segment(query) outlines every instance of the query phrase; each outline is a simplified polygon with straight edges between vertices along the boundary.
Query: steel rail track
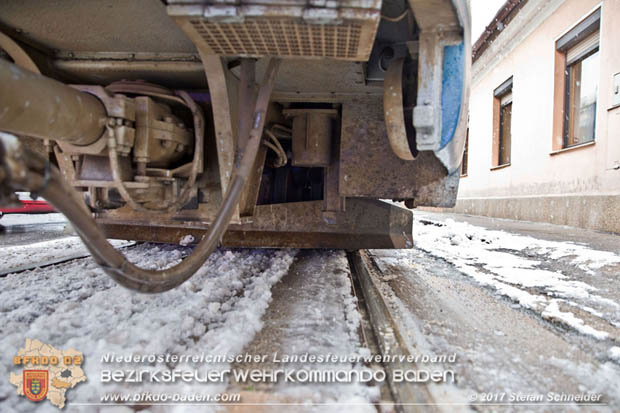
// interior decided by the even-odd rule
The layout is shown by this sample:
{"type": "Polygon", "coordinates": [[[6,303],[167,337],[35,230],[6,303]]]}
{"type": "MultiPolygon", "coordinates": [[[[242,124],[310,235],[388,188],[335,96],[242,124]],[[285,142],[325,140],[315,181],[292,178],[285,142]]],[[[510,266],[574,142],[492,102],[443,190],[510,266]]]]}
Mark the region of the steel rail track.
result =
{"type": "MultiPolygon", "coordinates": [[[[368,317],[367,328],[364,332],[364,337],[373,353],[391,357],[396,356],[409,356],[410,354],[399,327],[385,298],[379,287],[378,270],[371,257],[363,250],[347,253],[351,270],[355,291],[361,306],[361,314],[368,317]]],[[[434,406],[433,397],[425,386],[417,385],[405,381],[397,382],[391,380],[395,370],[408,370],[414,368],[410,363],[396,361],[389,363],[380,363],[387,374],[387,383],[397,411],[405,413],[430,412],[438,411],[434,406]]]]}
{"type": "MultiPolygon", "coordinates": [[[[31,264],[26,264],[19,266],[6,269],[0,269],[0,277],[4,277],[9,274],[13,274],[46,267],[71,261],[91,257],[91,253],[85,252],[83,253],[75,254],[58,258],[48,260],[37,263],[31,264]]],[[[134,242],[133,244],[125,245],[117,249],[121,250],[133,247],[138,244],[134,242]]]]}

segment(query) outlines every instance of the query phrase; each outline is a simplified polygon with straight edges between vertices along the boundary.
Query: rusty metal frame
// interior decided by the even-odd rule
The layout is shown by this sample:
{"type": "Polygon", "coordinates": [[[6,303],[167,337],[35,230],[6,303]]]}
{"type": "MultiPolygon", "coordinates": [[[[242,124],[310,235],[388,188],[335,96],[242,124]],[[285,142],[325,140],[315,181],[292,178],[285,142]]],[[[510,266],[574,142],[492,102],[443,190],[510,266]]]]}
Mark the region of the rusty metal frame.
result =
{"type": "Polygon", "coordinates": [[[404,160],[414,160],[415,156],[412,153],[410,148],[405,125],[405,117],[403,103],[403,71],[405,59],[400,58],[391,63],[388,69],[384,81],[384,109],[386,126],[389,142],[395,154],[400,158],[404,160]]]}
{"type": "MultiPolygon", "coordinates": [[[[315,201],[257,206],[255,215],[252,222],[231,224],[222,240],[222,245],[231,247],[316,248],[342,248],[347,249],[370,248],[410,248],[413,244],[411,233],[412,215],[410,211],[378,200],[358,199],[350,199],[347,203],[347,212],[334,212],[335,223],[324,220],[323,201],[315,201]]],[[[108,238],[131,239],[157,242],[178,243],[187,235],[192,235],[198,241],[208,230],[208,225],[198,222],[157,222],[143,217],[125,221],[118,219],[100,218],[98,222],[108,238]]]]}
{"type": "Polygon", "coordinates": [[[445,167],[432,151],[420,152],[414,161],[407,161],[398,157],[389,145],[383,111],[381,97],[369,97],[348,100],[342,103],[342,119],[340,155],[339,190],[341,196],[350,197],[361,197],[387,199],[415,199],[414,205],[433,206],[451,206],[456,197],[459,175],[449,174],[445,167]]]}
{"type": "Polygon", "coordinates": [[[206,76],[209,85],[215,129],[222,193],[226,192],[231,177],[234,164],[236,144],[238,134],[237,125],[238,114],[237,110],[238,82],[227,69],[225,60],[218,56],[205,55],[201,54],[206,76]]]}
{"type": "MultiPolygon", "coordinates": [[[[219,56],[205,54],[201,52],[200,54],[208,83],[212,107],[213,124],[214,124],[220,187],[220,199],[222,199],[228,188],[232,175],[235,159],[238,131],[238,80],[228,71],[226,60],[219,56]]],[[[232,222],[239,222],[239,213],[238,207],[232,218],[232,222]]]]}
{"type": "Polygon", "coordinates": [[[338,213],[346,211],[346,198],[340,195],[339,182],[340,156],[340,135],[338,134],[332,138],[332,152],[330,165],[324,169],[324,179],[323,208],[324,212],[323,215],[328,222],[335,222],[338,213]]]}

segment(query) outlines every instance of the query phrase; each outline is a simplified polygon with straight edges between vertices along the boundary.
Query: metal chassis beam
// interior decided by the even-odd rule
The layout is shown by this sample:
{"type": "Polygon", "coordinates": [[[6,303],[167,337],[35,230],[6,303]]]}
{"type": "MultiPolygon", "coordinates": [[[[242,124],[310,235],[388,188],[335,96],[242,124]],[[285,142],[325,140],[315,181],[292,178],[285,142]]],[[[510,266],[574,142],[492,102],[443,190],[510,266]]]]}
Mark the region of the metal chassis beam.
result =
{"type": "MultiPolygon", "coordinates": [[[[413,244],[411,232],[413,219],[410,211],[381,201],[366,199],[348,199],[346,212],[333,212],[336,221],[325,220],[323,214],[323,201],[315,201],[257,206],[252,222],[240,223],[232,223],[223,237],[222,245],[231,247],[318,248],[356,249],[363,248],[411,248],[413,244]]],[[[108,219],[102,217],[97,220],[107,237],[111,238],[173,243],[179,243],[186,235],[191,235],[197,243],[208,230],[209,224],[202,222],[138,219],[128,220],[108,219]]]]}

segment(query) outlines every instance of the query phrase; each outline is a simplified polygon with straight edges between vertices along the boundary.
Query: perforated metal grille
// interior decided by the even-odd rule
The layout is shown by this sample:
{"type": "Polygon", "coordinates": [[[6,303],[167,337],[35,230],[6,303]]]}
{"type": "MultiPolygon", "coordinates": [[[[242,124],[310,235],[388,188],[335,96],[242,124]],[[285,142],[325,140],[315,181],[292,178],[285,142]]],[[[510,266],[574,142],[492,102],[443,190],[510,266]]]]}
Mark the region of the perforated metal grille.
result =
{"type": "Polygon", "coordinates": [[[337,25],[308,24],[295,21],[291,19],[265,19],[247,20],[242,23],[221,23],[211,22],[199,19],[190,19],[191,24],[215,54],[226,55],[306,57],[329,57],[343,59],[355,59],[358,55],[362,23],[352,22],[337,25]]]}

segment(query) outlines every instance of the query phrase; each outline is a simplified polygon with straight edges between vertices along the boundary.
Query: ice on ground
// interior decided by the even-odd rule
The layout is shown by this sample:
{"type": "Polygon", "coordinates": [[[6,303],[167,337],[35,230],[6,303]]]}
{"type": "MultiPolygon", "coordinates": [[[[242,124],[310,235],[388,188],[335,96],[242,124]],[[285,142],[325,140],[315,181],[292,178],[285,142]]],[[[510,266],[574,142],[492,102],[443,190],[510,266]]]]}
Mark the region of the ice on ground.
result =
{"type": "Polygon", "coordinates": [[[487,229],[451,219],[440,221],[432,219],[432,215],[416,214],[413,230],[416,246],[437,257],[443,258],[465,274],[482,284],[490,287],[524,307],[540,313],[545,312],[547,319],[560,321],[582,333],[600,339],[606,338],[609,334],[585,323],[577,314],[556,311],[557,300],[564,300],[571,307],[587,313],[590,320],[599,320],[602,325],[620,325],[620,305],[614,297],[606,297],[607,290],[596,287],[601,269],[620,265],[620,255],[612,252],[595,250],[581,244],[543,240],[528,236],[487,229]],[[559,260],[563,263],[560,271],[555,264],[559,260]]]}
{"type": "MultiPolygon", "coordinates": [[[[58,348],[74,348],[85,355],[84,371],[89,379],[69,392],[66,412],[94,411],[93,406],[78,406],[77,403],[98,403],[105,393],[145,391],[144,384],[102,384],[100,378],[101,370],[135,368],[150,371],[175,367],[180,370],[207,370],[228,368],[226,364],[130,364],[102,363],[102,356],[110,352],[117,355],[166,354],[191,355],[238,355],[262,325],[261,317],[271,300],[271,287],[288,271],[296,252],[289,250],[272,251],[258,250],[229,251],[218,249],[191,279],[173,290],[155,295],[147,295],[133,292],[115,284],[90,258],[0,278],[0,311],[3,321],[0,325],[0,345],[3,349],[0,367],[0,377],[9,377],[9,372],[13,371],[12,358],[23,345],[25,338],[37,338],[58,348]]],[[[127,251],[128,258],[140,267],[161,268],[179,262],[192,248],[144,244],[127,251]]],[[[23,412],[56,412],[56,408],[47,402],[34,405],[23,397],[17,396],[15,388],[5,380],[0,380],[0,411],[23,412]]],[[[149,384],[148,391],[155,393],[212,394],[225,391],[228,383],[149,384]]],[[[149,410],[153,413],[164,411],[192,411],[191,406],[152,406],[149,410]]]]}
{"type": "MultiPolygon", "coordinates": [[[[79,237],[72,236],[48,241],[44,241],[27,245],[4,247],[0,249],[0,270],[9,270],[28,265],[47,262],[77,255],[89,255],[89,252],[79,237]]],[[[110,240],[110,243],[117,248],[134,244],[134,242],[119,240],[110,240]]]]}

